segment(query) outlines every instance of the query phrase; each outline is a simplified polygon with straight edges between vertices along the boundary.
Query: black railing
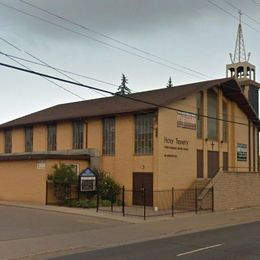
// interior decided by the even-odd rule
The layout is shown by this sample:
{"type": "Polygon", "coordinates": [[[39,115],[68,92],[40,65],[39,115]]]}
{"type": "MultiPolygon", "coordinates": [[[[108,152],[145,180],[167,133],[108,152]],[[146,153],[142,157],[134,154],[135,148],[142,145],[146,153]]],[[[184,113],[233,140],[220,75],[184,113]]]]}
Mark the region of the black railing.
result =
{"type": "Polygon", "coordinates": [[[178,213],[193,212],[197,214],[203,211],[207,211],[210,212],[214,210],[214,192],[213,187],[209,188],[177,189],[173,188],[165,190],[156,190],[152,191],[147,189],[143,189],[135,190],[127,189],[123,186],[117,194],[103,193],[96,192],[89,194],[78,193],[78,186],[72,186],[70,190],[71,191],[64,202],[60,203],[55,197],[55,188],[53,183],[47,182],[46,204],[70,206],[70,207],[91,208],[96,208],[96,212],[105,211],[126,216],[142,217],[144,220],[150,217],[163,216],[173,216],[178,213]]]}
{"type": "Polygon", "coordinates": [[[147,217],[166,216],[173,216],[178,213],[193,212],[198,213],[203,211],[214,212],[214,194],[213,187],[205,190],[196,188],[192,189],[175,189],[150,191],[146,189],[134,190],[129,190],[122,187],[119,195],[117,195],[115,200],[111,201],[107,200],[103,201],[97,195],[97,211],[107,211],[122,214],[122,216],[128,216],[143,217],[144,221],[147,217]],[[206,195],[200,196],[203,190],[206,195]]]}

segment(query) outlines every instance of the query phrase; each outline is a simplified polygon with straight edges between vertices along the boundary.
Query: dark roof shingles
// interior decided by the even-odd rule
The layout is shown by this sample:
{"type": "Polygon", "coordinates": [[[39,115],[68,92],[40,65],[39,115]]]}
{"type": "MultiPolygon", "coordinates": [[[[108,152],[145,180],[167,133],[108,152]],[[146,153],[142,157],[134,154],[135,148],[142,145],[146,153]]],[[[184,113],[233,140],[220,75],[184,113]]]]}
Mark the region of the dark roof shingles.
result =
{"type": "Polygon", "coordinates": [[[210,88],[221,85],[223,83],[227,83],[235,80],[231,78],[224,78],[220,79],[194,83],[175,87],[154,90],[130,94],[129,97],[141,100],[151,104],[136,101],[122,97],[116,96],[83,101],[58,105],[36,112],[0,125],[0,128],[5,128],[31,124],[43,123],[80,118],[86,118],[110,115],[151,110],[171,103],[171,102],[179,100],[201,90],[210,88]]]}

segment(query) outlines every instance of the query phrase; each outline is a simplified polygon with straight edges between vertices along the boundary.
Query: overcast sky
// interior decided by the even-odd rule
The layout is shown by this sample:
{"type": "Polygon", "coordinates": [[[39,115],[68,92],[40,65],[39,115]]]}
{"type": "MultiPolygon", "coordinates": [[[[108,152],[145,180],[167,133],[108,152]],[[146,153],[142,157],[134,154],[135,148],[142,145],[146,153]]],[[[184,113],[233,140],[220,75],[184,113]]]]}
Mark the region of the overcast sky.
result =
{"type": "MultiPolygon", "coordinates": [[[[79,24],[81,27],[74,25],[33,7],[19,0],[0,0],[0,18],[1,28],[0,37],[13,45],[9,45],[0,39],[0,52],[39,62],[26,52],[49,64],[49,65],[109,83],[107,84],[70,74],[66,74],[76,81],[115,92],[120,84],[122,72],[128,77],[129,87],[133,92],[165,87],[170,76],[174,85],[178,85],[210,79],[225,77],[225,65],[230,62],[229,53],[234,51],[238,21],[233,17],[238,17],[238,7],[243,13],[243,31],[245,40],[246,52],[252,52],[250,62],[260,68],[260,0],[209,0],[213,3],[206,0],[74,0],[24,0],[29,3],[79,24]],[[212,3],[217,4],[220,8],[215,7],[212,3]],[[16,8],[12,9],[4,5],[16,8]],[[35,18],[39,16],[42,20],[35,18]]],[[[53,84],[40,77],[6,68],[1,66],[0,71],[0,123],[4,122],[56,104],[82,100],[68,91],[72,92],[82,98],[87,99],[103,97],[99,94],[79,87],[57,82],[60,87],[53,84]]],[[[33,70],[64,78],[66,77],[49,68],[28,63],[20,60],[19,62],[33,70]]],[[[4,56],[0,55],[1,62],[18,66],[22,66],[4,56]]]]}

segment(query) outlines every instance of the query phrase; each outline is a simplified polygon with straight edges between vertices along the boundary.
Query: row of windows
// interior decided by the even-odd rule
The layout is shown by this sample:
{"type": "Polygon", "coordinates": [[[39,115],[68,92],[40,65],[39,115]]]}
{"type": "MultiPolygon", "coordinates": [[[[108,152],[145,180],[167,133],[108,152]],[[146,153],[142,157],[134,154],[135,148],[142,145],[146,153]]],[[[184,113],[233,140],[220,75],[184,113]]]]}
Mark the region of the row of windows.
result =
{"type": "MultiPolygon", "coordinates": [[[[135,120],[135,154],[153,154],[153,113],[146,114],[136,115],[135,120]]],[[[115,154],[115,118],[104,118],[103,121],[103,154],[110,155],[115,154]]],[[[83,149],[84,131],[84,123],[81,121],[75,121],[72,123],[73,133],[73,149],[83,149]]],[[[57,148],[57,128],[55,124],[47,126],[47,151],[55,151],[57,148]]],[[[25,152],[33,152],[33,126],[25,127],[25,144],[25,152]]],[[[4,134],[5,136],[5,145],[4,149],[5,153],[12,153],[12,130],[6,130],[4,134]]]]}
{"type": "MultiPolygon", "coordinates": [[[[73,149],[82,149],[83,147],[83,123],[81,122],[73,122],[73,149]]],[[[57,129],[55,124],[51,125],[47,125],[47,150],[50,151],[55,151],[57,148],[57,129]]],[[[25,136],[24,142],[25,152],[32,152],[33,150],[33,126],[29,126],[24,128],[24,138],[25,136]]],[[[6,130],[4,133],[5,145],[4,149],[5,153],[11,153],[12,151],[12,130],[6,130]]]]}
{"type": "MultiPolygon", "coordinates": [[[[218,126],[219,120],[218,120],[214,118],[218,118],[218,97],[215,91],[211,89],[210,88],[207,92],[207,108],[208,114],[207,123],[208,127],[207,138],[211,140],[218,140],[218,126]]],[[[198,94],[197,92],[197,114],[198,112],[197,121],[197,138],[202,138],[203,134],[203,120],[205,118],[199,115],[203,115],[203,109],[204,105],[203,98],[203,92],[199,92],[198,94]]],[[[228,134],[228,111],[227,104],[223,99],[222,104],[222,140],[223,142],[227,142],[228,134]]]]}
{"type": "MultiPolygon", "coordinates": [[[[152,113],[147,113],[149,114],[145,114],[137,115],[135,117],[135,154],[140,155],[144,154],[148,154],[148,155],[153,153],[153,132],[154,114],[152,113]]],[[[116,154],[115,153],[115,119],[113,118],[107,118],[103,120],[103,154],[110,155],[116,154]]]]}

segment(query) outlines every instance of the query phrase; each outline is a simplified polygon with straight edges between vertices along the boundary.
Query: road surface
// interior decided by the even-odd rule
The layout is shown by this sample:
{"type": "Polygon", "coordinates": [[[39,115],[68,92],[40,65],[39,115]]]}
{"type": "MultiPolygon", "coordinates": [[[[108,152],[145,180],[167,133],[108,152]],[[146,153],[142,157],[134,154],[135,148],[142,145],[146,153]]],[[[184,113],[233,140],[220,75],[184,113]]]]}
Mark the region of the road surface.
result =
{"type": "Polygon", "coordinates": [[[244,224],[230,227],[184,235],[138,243],[122,246],[79,253],[55,258],[51,259],[62,259],[66,260],[75,259],[79,260],[84,259],[97,259],[101,260],[118,259],[150,259],[177,259],[181,260],[190,259],[206,260],[219,259],[260,259],[260,222],[254,222],[249,224],[244,224]]]}

